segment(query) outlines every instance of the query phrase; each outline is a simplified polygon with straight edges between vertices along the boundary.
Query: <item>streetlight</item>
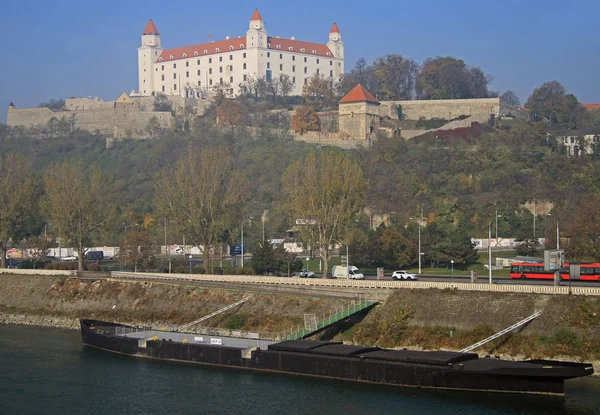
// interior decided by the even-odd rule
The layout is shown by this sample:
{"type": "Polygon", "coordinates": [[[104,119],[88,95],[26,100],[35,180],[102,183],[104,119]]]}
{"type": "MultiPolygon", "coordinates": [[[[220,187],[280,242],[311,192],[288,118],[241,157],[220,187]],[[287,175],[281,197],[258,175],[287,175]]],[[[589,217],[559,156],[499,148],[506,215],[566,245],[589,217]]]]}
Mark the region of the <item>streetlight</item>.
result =
{"type": "Polygon", "coordinates": [[[243,233],[244,221],[247,219],[251,220],[254,218],[252,217],[245,217],[242,219],[241,228],[241,266],[243,269],[244,265],[244,248],[243,233]]]}
{"type": "Polygon", "coordinates": [[[491,286],[492,282],[492,267],[491,242],[490,244],[491,238],[491,228],[492,220],[489,221],[488,232],[488,261],[489,279],[489,283],[491,286]]]}
{"type": "Polygon", "coordinates": [[[192,273],[192,254],[190,254],[189,257],[190,262],[189,263],[189,269],[191,275],[192,273]]]}
{"type": "Polygon", "coordinates": [[[168,272],[171,273],[171,261],[170,250],[167,244],[167,219],[165,216],[164,221],[164,233],[165,253],[166,253],[168,260],[168,272]]]}
{"type": "Polygon", "coordinates": [[[454,273],[454,260],[451,260],[452,272],[452,279],[453,281],[454,273]]]}
{"type": "MultiPolygon", "coordinates": [[[[421,215],[420,220],[418,223],[418,274],[421,274],[422,270],[422,257],[423,253],[421,251],[421,229],[423,221],[423,204],[421,204],[421,215]]],[[[412,219],[414,218],[409,218],[412,219]]]]}
{"type": "MultiPolygon", "coordinates": [[[[556,223],[556,249],[559,250],[560,248],[560,239],[559,222],[557,218],[556,223]]],[[[549,213],[548,216],[552,216],[553,215],[549,213]]]]}

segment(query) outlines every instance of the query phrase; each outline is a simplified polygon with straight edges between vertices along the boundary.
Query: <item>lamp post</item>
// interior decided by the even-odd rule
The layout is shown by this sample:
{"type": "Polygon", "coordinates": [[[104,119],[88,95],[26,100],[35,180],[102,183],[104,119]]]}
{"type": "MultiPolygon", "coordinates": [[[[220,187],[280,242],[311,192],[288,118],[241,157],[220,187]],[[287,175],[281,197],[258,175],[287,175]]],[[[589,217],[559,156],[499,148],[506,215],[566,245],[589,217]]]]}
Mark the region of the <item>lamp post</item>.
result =
{"type": "Polygon", "coordinates": [[[421,255],[422,257],[421,246],[421,228],[423,220],[423,204],[421,204],[421,216],[420,221],[418,225],[418,272],[420,276],[422,269],[422,260],[421,255]]]}
{"type": "Polygon", "coordinates": [[[192,254],[190,254],[189,257],[189,271],[191,275],[192,273],[192,254]]]}
{"type": "Polygon", "coordinates": [[[492,282],[492,267],[491,242],[490,244],[491,238],[491,228],[492,220],[489,221],[488,232],[488,261],[489,279],[489,283],[491,286],[492,282]]]}
{"type": "Polygon", "coordinates": [[[165,249],[168,260],[168,272],[171,273],[171,261],[170,250],[167,244],[167,219],[165,216],[164,221],[164,239],[165,249]]]}
{"type": "Polygon", "coordinates": [[[452,279],[453,281],[454,273],[454,260],[451,260],[452,274],[452,279]]]}
{"type": "Polygon", "coordinates": [[[498,245],[498,220],[497,205],[498,204],[494,203],[495,209],[495,242],[496,248],[498,245]]]}
{"type": "Polygon", "coordinates": [[[254,219],[251,217],[245,217],[242,219],[241,228],[241,262],[240,262],[242,269],[244,266],[244,242],[243,238],[244,236],[243,232],[244,222],[246,219],[250,219],[248,220],[254,219]]]}
{"type": "MultiPolygon", "coordinates": [[[[560,239],[559,222],[557,218],[556,223],[556,249],[559,250],[560,248],[560,239]]],[[[547,216],[551,216],[553,215],[549,213],[547,216]]]]}

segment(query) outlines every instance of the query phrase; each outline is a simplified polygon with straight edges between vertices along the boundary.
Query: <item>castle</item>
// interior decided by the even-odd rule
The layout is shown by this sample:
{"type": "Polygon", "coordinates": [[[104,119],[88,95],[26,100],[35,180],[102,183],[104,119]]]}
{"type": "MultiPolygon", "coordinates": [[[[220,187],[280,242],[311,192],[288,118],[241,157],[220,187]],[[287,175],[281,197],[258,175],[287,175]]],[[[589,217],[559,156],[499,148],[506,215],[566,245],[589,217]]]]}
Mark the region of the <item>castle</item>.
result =
{"type": "Polygon", "coordinates": [[[148,96],[158,92],[171,96],[179,96],[189,98],[200,97],[203,91],[209,90],[218,85],[226,86],[229,96],[239,95],[239,85],[252,79],[276,80],[283,76],[289,77],[291,89],[288,95],[301,95],[303,87],[313,75],[319,75],[337,82],[344,72],[344,46],[339,28],[334,22],[329,34],[329,41],[325,44],[315,43],[277,37],[268,36],[262,16],[256,8],[251,18],[246,35],[197,45],[165,49],[161,46],[161,36],[154,22],[150,18],[142,34],[142,44],[138,49],[139,95],[148,96]]]}

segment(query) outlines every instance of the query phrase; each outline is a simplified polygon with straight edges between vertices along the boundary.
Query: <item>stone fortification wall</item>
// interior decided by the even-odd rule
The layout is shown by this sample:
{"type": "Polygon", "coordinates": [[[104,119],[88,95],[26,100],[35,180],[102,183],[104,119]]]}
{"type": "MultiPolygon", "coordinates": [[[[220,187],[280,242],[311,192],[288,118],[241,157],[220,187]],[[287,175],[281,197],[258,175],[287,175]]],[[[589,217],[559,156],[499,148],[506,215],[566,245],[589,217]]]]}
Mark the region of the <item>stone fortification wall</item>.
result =
{"type": "Polygon", "coordinates": [[[169,127],[172,120],[172,116],[170,112],[147,111],[140,111],[136,105],[132,104],[116,104],[114,111],[114,122],[112,135],[117,139],[126,138],[144,138],[150,135],[148,128],[151,119],[154,118],[158,121],[160,128],[165,129],[169,127]]]}
{"type": "Polygon", "coordinates": [[[352,138],[365,140],[374,139],[380,124],[379,106],[368,102],[358,102],[356,103],[344,103],[339,105],[339,138],[342,139],[352,138]]]}
{"type": "Polygon", "coordinates": [[[97,109],[106,108],[112,108],[114,104],[114,101],[105,101],[95,98],[83,97],[85,98],[69,98],[65,99],[65,109],[70,111],[85,110],[97,109]]]}
{"type": "Polygon", "coordinates": [[[80,128],[80,129],[92,132],[98,131],[104,135],[112,135],[114,127],[114,112],[113,108],[108,108],[106,109],[100,109],[77,111],[73,111],[74,124],[75,128],[80,128]]]}
{"type": "Polygon", "coordinates": [[[388,117],[394,119],[398,119],[398,106],[400,106],[404,119],[417,120],[422,118],[429,119],[437,118],[450,120],[460,116],[485,115],[489,116],[491,114],[499,115],[501,103],[499,98],[483,98],[481,99],[434,100],[391,101],[382,101],[379,110],[379,115],[383,117],[388,117]]]}
{"type": "MultiPolygon", "coordinates": [[[[186,108],[193,114],[198,116],[204,114],[209,109],[212,104],[212,100],[201,98],[189,98],[177,96],[167,96],[172,105],[174,111],[178,114],[184,114],[186,108]]],[[[131,96],[130,99],[139,107],[141,111],[148,112],[154,111],[154,96],[131,96]]]]}
{"type": "Polygon", "coordinates": [[[290,131],[295,140],[310,143],[322,145],[335,146],[341,148],[350,149],[368,145],[370,144],[368,140],[358,139],[350,139],[346,138],[344,139],[340,138],[338,133],[329,133],[317,131],[309,131],[302,134],[298,134],[293,131],[290,131]]]}
{"type": "Polygon", "coordinates": [[[12,126],[17,126],[32,127],[38,125],[45,125],[54,117],[60,119],[63,117],[71,118],[71,113],[66,111],[54,111],[46,107],[40,108],[27,108],[21,109],[9,108],[7,115],[7,125],[12,126]]]}

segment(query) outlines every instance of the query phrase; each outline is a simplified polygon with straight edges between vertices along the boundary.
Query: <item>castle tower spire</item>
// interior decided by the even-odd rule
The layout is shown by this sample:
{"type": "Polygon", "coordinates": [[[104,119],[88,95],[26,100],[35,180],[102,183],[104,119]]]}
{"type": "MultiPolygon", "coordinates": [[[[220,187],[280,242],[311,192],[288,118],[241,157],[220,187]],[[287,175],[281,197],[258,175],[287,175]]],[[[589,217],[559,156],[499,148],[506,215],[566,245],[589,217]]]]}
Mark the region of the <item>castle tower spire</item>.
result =
{"type": "Polygon", "coordinates": [[[141,37],[141,45],[138,49],[138,69],[139,91],[140,95],[150,95],[154,90],[154,67],[163,50],[161,46],[161,36],[155,24],[150,18],[145,27],[141,37]]]}
{"type": "Polygon", "coordinates": [[[152,19],[150,18],[142,34],[143,35],[160,35],[152,19]]]}
{"type": "Polygon", "coordinates": [[[332,27],[329,33],[329,40],[327,45],[335,57],[343,59],[344,57],[344,45],[342,39],[342,35],[337,23],[333,23],[332,27]]]}

